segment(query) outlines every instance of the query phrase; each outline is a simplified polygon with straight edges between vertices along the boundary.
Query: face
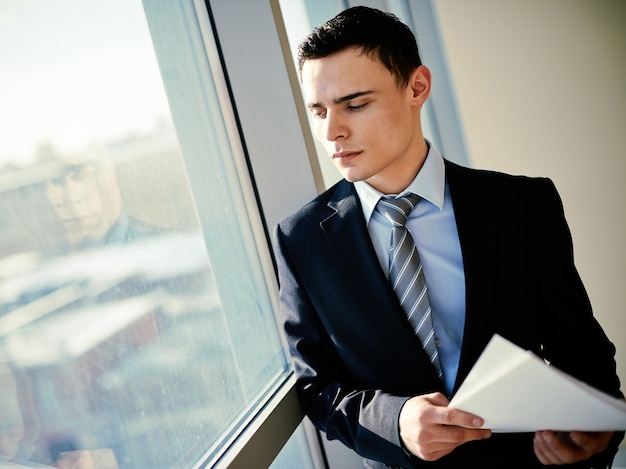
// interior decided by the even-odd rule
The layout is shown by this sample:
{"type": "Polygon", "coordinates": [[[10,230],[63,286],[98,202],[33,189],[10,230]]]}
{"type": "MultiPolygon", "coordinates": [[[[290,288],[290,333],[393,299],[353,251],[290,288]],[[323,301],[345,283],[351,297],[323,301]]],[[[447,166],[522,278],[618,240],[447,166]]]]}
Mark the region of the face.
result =
{"type": "Polygon", "coordinates": [[[349,48],[320,59],[306,61],[302,68],[302,83],[306,105],[313,117],[314,131],[343,177],[351,182],[363,180],[384,193],[396,193],[407,187],[416,175],[426,155],[427,147],[421,131],[420,108],[427,98],[430,90],[430,75],[428,69],[422,66],[415,70],[406,86],[399,87],[394,76],[376,59],[361,53],[360,49],[349,48]]]}
{"type": "Polygon", "coordinates": [[[46,182],[46,196],[52,207],[57,221],[60,234],[66,243],[73,245],[101,236],[109,227],[104,215],[104,202],[101,195],[94,168],[90,165],[79,165],[70,167],[62,176],[46,182]]]}

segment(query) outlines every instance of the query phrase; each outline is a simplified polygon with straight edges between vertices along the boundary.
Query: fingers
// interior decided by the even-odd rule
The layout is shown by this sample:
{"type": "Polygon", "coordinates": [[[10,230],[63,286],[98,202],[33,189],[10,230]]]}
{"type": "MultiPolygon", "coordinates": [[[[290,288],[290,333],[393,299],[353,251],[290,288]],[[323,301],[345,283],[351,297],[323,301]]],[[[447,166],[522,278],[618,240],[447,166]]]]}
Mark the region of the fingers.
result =
{"type": "Polygon", "coordinates": [[[419,437],[410,441],[405,441],[405,446],[414,454],[425,461],[434,461],[452,452],[459,446],[470,441],[488,438],[490,436],[490,432],[486,430],[478,430],[460,429],[457,427],[441,427],[445,430],[429,432],[428,431],[421,433],[419,437]]]}
{"type": "Polygon", "coordinates": [[[415,427],[419,429],[413,438],[408,441],[404,440],[409,450],[422,459],[428,461],[432,461],[438,459],[451,452],[459,446],[470,441],[485,439],[491,436],[490,430],[465,428],[452,425],[442,424],[435,424],[421,422],[415,427]]]}
{"type": "Polygon", "coordinates": [[[484,423],[483,419],[475,415],[455,409],[444,407],[437,407],[430,410],[433,412],[432,420],[436,423],[443,425],[461,427],[465,429],[480,429],[484,423]]]}
{"type": "Polygon", "coordinates": [[[604,451],[608,446],[614,432],[586,432],[574,431],[569,434],[571,441],[585,452],[592,454],[604,451]]]}
{"type": "Polygon", "coordinates": [[[434,405],[427,408],[424,414],[424,420],[437,424],[451,426],[461,427],[469,429],[476,429],[481,428],[484,424],[484,420],[478,416],[457,409],[447,408],[449,401],[442,393],[436,393],[423,396],[429,402],[434,405]]]}
{"type": "Polygon", "coordinates": [[[449,401],[445,395],[439,392],[433,392],[435,393],[426,394],[422,396],[424,400],[438,406],[447,407],[449,403],[449,401]]]}
{"type": "Polygon", "coordinates": [[[574,460],[573,450],[557,433],[549,431],[542,431],[540,432],[536,432],[533,442],[533,446],[535,454],[541,463],[545,465],[558,464],[565,464],[569,459],[574,460]]]}
{"type": "Polygon", "coordinates": [[[540,431],[535,434],[533,444],[534,450],[537,457],[542,464],[567,464],[588,459],[589,457],[606,449],[611,438],[612,432],[564,432],[540,431]]]}
{"type": "Polygon", "coordinates": [[[422,396],[417,396],[407,401],[400,414],[400,431],[401,437],[407,449],[422,459],[429,461],[435,460],[449,453],[462,444],[470,441],[488,438],[491,434],[490,430],[480,428],[485,422],[477,416],[447,407],[449,400],[439,392],[422,396]]]}

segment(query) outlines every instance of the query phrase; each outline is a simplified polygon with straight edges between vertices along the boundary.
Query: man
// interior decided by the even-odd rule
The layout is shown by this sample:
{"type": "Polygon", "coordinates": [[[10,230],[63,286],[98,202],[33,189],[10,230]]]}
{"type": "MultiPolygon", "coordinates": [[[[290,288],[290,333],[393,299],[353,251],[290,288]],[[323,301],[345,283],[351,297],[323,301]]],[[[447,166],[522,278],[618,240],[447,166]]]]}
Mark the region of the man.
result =
{"type": "Polygon", "coordinates": [[[80,158],[66,161],[55,176],[44,183],[45,198],[52,210],[52,218],[46,227],[46,240],[58,253],[67,253],[82,249],[96,248],[112,244],[122,244],[166,233],[166,230],[129,216],[122,206],[122,200],[113,164],[107,157],[101,159],[91,158],[80,158]]]}
{"type": "Polygon", "coordinates": [[[313,117],[315,131],[344,179],[278,225],[275,235],[285,329],[294,361],[300,398],[308,417],[331,439],[338,439],[366,458],[367,467],[530,468],[559,463],[568,467],[606,467],[624,434],[540,431],[533,434],[492,434],[479,417],[446,406],[492,336],[497,333],[549,360],[554,366],[610,394],[621,397],[614,359],[615,350],[595,319],[573,262],[571,239],[557,192],[549,179],[518,177],[464,168],[445,160],[422,136],[420,110],[430,94],[431,72],[421,64],[413,33],[393,16],[364,6],[348,9],[313,32],[299,45],[299,68],[306,104],[313,117]],[[405,300],[414,295],[398,287],[406,266],[419,258],[411,278],[420,286],[413,304],[405,300]],[[401,207],[407,221],[396,222],[384,206],[401,207]],[[409,325],[415,310],[420,310],[420,325],[409,325]],[[423,324],[429,324],[430,334],[421,335],[423,324]],[[400,246],[408,246],[406,262],[400,246]]]}

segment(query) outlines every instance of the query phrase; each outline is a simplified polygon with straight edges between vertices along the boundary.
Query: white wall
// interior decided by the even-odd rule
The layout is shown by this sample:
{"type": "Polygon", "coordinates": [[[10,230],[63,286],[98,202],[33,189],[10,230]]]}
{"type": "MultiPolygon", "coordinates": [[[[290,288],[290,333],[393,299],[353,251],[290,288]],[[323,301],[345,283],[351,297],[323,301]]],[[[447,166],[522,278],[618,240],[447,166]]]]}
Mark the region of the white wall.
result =
{"type": "Polygon", "coordinates": [[[530,175],[548,176],[554,180],[561,194],[574,240],[576,262],[591,299],[596,316],[617,348],[618,373],[626,390],[626,208],[626,53],[626,2],[620,0],[433,0],[440,22],[440,31],[472,166],[530,175]]]}

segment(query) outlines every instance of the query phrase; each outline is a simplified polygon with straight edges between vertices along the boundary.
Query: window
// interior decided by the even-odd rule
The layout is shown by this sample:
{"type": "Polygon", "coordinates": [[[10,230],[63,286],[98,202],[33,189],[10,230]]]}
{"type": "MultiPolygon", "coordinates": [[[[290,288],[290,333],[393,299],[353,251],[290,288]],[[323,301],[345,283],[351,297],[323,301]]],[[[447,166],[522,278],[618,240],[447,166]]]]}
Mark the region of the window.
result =
{"type": "MultiPolygon", "coordinates": [[[[293,17],[287,8],[298,2],[207,1],[73,0],[2,0],[0,19],[0,71],[4,81],[0,93],[0,124],[5,131],[0,142],[0,396],[0,460],[28,467],[66,457],[96,467],[244,467],[271,465],[272,469],[322,467],[316,436],[305,423],[289,438],[302,416],[295,393],[288,357],[275,319],[277,286],[268,245],[269,233],[280,219],[309,201],[323,186],[318,163],[308,160],[315,152],[294,76],[284,31],[308,19],[293,41],[307,34],[310,26],[345,8],[344,2],[320,2],[318,16],[293,17]]],[[[393,1],[398,13],[433,24],[429,2],[393,1]]]]}
{"type": "MultiPolygon", "coordinates": [[[[203,5],[181,2],[65,0],[52,3],[31,0],[3,3],[1,39],[0,67],[4,85],[0,91],[0,125],[7,130],[0,144],[0,386],[0,458],[17,464],[52,463],[58,459],[89,460],[94,467],[163,468],[212,465],[289,379],[290,365],[275,319],[275,281],[266,237],[221,67],[216,45],[203,5]]],[[[277,461],[308,457],[298,433],[277,461]]]]}

